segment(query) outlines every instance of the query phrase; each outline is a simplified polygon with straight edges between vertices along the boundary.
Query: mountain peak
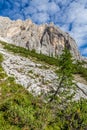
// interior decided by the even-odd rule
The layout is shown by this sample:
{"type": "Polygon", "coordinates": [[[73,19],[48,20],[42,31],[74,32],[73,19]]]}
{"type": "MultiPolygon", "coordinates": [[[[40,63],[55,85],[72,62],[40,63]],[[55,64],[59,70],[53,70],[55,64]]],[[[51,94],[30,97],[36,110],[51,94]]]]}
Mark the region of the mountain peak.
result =
{"type": "Polygon", "coordinates": [[[26,21],[19,20],[13,21],[8,18],[0,17],[0,37],[6,41],[10,43],[14,43],[15,45],[20,46],[26,48],[30,50],[34,49],[38,53],[42,53],[50,56],[54,56],[54,57],[61,54],[64,47],[65,46],[70,50],[74,58],[79,60],[81,58],[75,41],[68,33],[63,32],[60,28],[56,26],[52,23],[48,24],[37,25],[35,24],[30,20],[24,20],[26,21]]]}

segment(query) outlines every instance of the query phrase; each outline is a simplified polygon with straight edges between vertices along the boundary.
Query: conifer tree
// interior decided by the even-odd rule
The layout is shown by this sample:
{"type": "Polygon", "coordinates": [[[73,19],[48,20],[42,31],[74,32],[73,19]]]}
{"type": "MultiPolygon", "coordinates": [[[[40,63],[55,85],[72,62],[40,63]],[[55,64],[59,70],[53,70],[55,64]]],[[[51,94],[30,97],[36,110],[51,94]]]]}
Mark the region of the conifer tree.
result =
{"type": "Polygon", "coordinates": [[[73,71],[74,73],[73,69],[74,71],[72,56],[69,50],[65,47],[62,54],[60,56],[58,60],[59,62],[58,78],[59,83],[55,91],[54,90],[54,94],[53,94],[51,99],[50,100],[50,101],[54,100],[57,95],[61,100],[62,101],[71,100],[75,93],[74,94],[75,90],[74,92],[75,88],[75,85],[73,81],[73,71]]]}

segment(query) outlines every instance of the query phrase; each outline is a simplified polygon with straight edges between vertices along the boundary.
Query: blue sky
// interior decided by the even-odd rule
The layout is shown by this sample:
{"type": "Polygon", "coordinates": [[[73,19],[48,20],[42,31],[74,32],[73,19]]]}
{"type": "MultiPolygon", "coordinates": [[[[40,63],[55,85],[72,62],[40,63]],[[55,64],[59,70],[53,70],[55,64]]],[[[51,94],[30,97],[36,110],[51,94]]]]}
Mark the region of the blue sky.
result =
{"type": "Polygon", "coordinates": [[[59,26],[65,31],[70,33],[70,34],[76,41],[82,55],[87,56],[87,0],[0,0],[0,16],[2,16],[11,17],[9,18],[13,20],[20,19],[24,20],[26,19],[30,19],[37,24],[48,23],[52,22],[58,26],[59,26]]]}

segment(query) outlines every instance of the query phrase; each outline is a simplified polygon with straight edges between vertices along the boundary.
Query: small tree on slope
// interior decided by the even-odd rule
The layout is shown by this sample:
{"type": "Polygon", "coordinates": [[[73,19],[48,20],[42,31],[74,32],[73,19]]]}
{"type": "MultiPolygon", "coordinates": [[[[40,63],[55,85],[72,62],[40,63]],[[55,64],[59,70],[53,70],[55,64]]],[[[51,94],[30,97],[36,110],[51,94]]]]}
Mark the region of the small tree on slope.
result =
{"type": "Polygon", "coordinates": [[[74,92],[75,88],[75,84],[73,82],[73,71],[74,73],[73,69],[74,71],[72,56],[69,50],[65,47],[62,54],[60,55],[59,60],[59,64],[58,77],[59,83],[50,100],[50,102],[56,98],[58,96],[60,98],[61,102],[64,102],[68,100],[71,100],[75,93],[74,94],[75,90],[74,92]]]}

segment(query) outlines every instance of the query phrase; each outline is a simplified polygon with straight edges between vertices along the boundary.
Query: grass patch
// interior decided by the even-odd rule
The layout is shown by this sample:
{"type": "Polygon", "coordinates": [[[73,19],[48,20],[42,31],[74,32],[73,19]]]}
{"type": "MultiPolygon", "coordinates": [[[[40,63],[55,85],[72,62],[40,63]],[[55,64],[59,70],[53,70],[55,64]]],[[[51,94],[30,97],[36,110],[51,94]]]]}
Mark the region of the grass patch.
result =
{"type": "Polygon", "coordinates": [[[15,53],[20,54],[20,55],[28,58],[29,57],[33,57],[37,59],[39,61],[45,62],[46,63],[50,65],[54,65],[58,66],[58,62],[57,58],[47,56],[43,54],[39,54],[34,51],[36,50],[29,51],[31,50],[24,49],[26,48],[16,46],[11,44],[8,44],[4,42],[0,41],[0,42],[4,47],[4,49],[8,49],[7,50],[15,53]]]}

